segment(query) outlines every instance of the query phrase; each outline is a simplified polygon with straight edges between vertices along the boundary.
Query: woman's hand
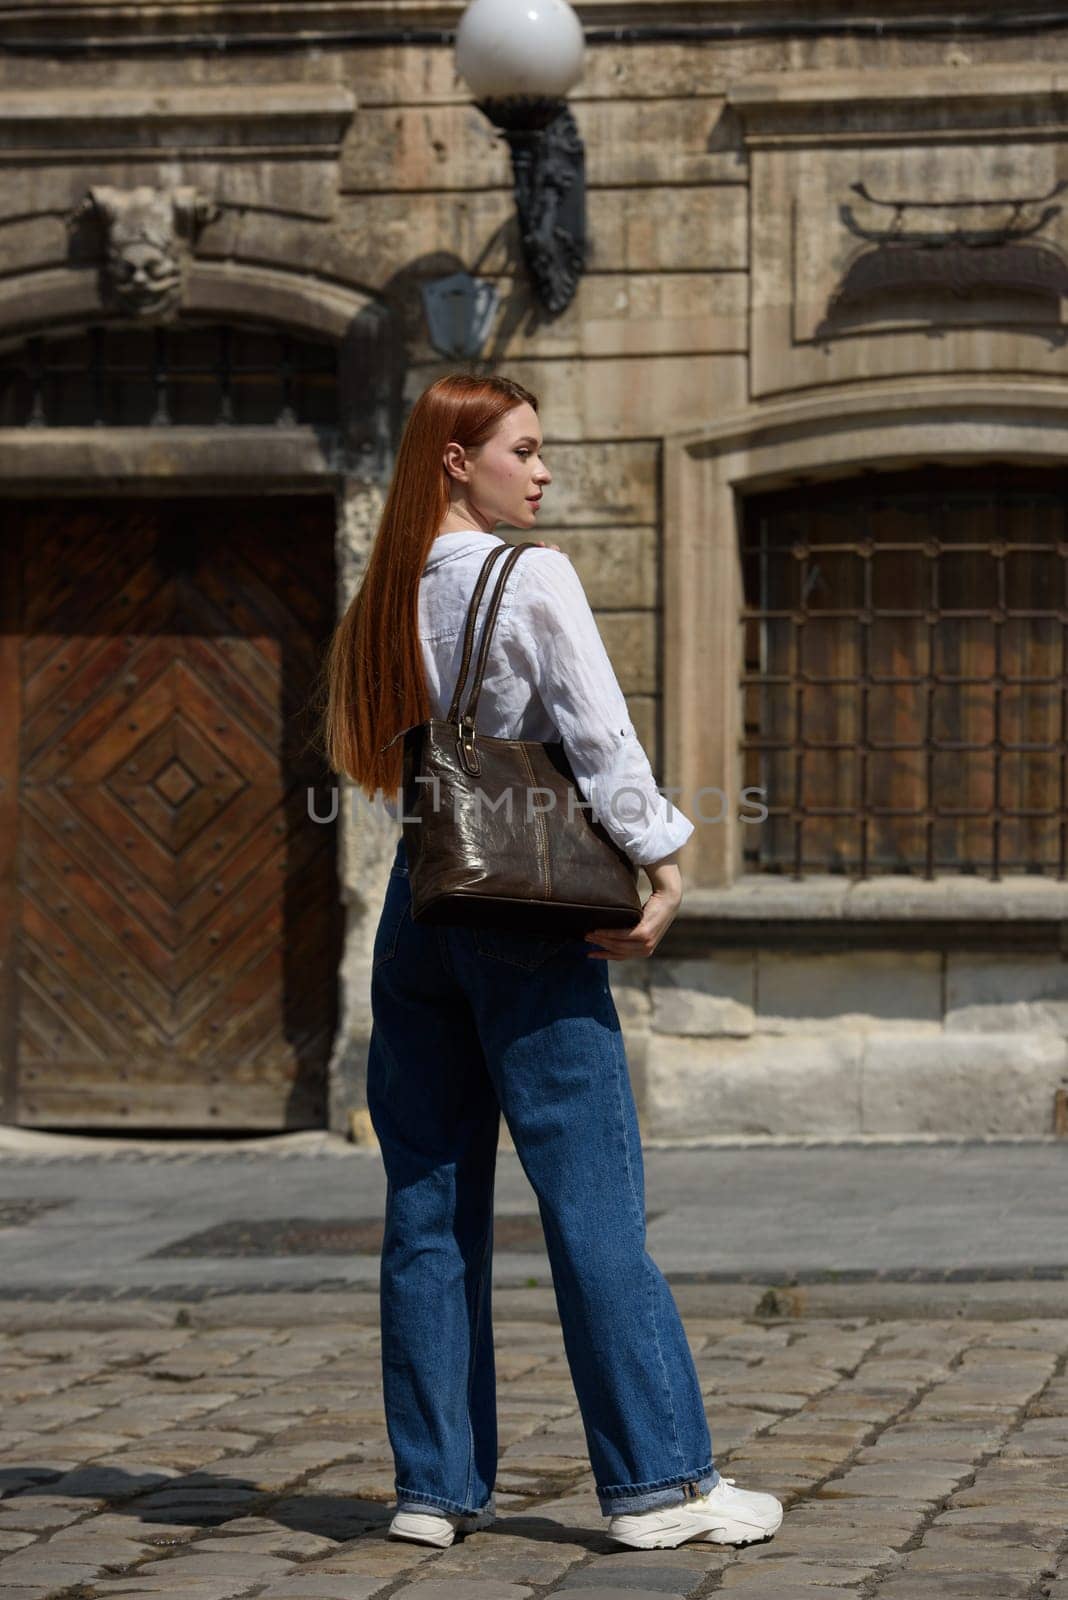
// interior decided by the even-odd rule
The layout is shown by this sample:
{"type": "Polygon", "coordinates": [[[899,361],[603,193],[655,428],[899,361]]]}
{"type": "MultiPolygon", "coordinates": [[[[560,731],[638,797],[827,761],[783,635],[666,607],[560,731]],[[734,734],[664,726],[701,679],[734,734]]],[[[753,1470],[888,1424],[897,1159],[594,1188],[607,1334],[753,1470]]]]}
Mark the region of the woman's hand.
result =
{"type": "Polygon", "coordinates": [[[682,897],[681,875],[677,863],[677,853],[644,868],[652,885],[652,891],[644,904],[641,920],[632,928],[595,930],[584,936],[593,947],[588,953],[590,959],[619,960],[649,958],[678,913],[682,897]]]}

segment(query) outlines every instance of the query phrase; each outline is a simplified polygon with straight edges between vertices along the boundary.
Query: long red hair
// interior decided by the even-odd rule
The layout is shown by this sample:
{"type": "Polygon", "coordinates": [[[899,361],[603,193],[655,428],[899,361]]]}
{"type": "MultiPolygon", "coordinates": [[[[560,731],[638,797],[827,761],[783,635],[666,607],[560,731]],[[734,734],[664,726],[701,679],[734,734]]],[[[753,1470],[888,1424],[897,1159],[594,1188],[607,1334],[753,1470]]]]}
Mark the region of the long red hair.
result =
{"type": "Polygon", "coordinates": [[[427,556],[450,506],[450,480],[442,456],[450,440],[471,451],[491,437],[505,414],[523,401],[538,410],[536,397],[523,386],[504,377],[454,373],[438,378],[416,400],[404,429],[388,494],[362,581],[330,640],[323,668],[326,696],[321,725],[321,744],[331,770],[351,778],[371,801],[379,790],[392,796],[402,782],[403,741],[384,749],[397,732],[430,718],[430,706],[418,629],[419,583],[427,556]]]}

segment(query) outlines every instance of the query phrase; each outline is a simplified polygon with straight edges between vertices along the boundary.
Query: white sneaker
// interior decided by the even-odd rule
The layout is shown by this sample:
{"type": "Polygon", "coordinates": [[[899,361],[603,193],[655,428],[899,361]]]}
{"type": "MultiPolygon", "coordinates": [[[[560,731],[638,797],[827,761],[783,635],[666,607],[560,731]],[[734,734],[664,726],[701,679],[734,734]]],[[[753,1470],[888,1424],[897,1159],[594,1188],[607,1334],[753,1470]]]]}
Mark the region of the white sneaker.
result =
{"type": "Polygon", "coordinates": [[[618,1514],[609,1520],[608,1534],[619,1543],[638,1548],[675,1547],[690,1540],[720,1544],[741,1545],[770,1538],[782,1523],[783,1505],[771,1494],[741,1490],[734,1487],[735,1479],[721,1477],[714,1488],[706,1494],[677,1504],[634,1513],[618,1514]]]}
{"type": "Polygon", "coordinates": [[[468,1533],[490,1526],[495,1519],[495,1498],[492,1494],[487,1506],[476,1512],[455,1514],[428,1505],[424,1511],[399,1511],[394,1514],[388,1532],[389,1537],[446,1548],[452,1545],[457,1532],[468,1533]]]}

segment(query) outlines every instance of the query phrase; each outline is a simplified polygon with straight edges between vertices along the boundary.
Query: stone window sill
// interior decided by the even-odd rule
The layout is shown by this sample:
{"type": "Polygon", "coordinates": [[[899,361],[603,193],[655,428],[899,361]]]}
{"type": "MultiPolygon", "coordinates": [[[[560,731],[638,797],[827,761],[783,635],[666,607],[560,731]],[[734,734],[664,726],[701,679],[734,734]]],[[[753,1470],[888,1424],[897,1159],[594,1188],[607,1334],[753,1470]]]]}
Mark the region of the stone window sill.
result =
{"type": "Polygon", "coordinates": [[[914,947],[1057,950],[1068,956],[1068,882],[1021,874],[1003,877],[999,882],[965,876],[943,876],[931,881],[902,876],[880,877],[858,882],[826,873],[797,881],[787,877],[751,875],[724,889],[691,888],[685,892],[678,916],[656,952],[679,957],[691,946],[696,953],[713,945],[805,945],[839,949],[845,947],[914,947]]]}

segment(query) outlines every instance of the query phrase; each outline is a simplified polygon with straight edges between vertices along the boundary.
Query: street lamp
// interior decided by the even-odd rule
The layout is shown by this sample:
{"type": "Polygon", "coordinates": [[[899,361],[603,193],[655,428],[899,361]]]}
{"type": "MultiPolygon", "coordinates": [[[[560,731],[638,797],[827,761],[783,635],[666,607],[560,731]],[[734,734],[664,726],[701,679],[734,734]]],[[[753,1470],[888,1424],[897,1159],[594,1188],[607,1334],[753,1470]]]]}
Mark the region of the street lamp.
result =
{"type": "Polygon", "coordinates": [[[570,302],[584,267],[586,254],[584,148],[564,95],[582,75],[585,37],[578,16],[566,0],[471,0],[459,23],[456,38],[456,65],[479,107],[510,145],[522,250],[539,300],[551,312],[559,312],[570,302]]]}

